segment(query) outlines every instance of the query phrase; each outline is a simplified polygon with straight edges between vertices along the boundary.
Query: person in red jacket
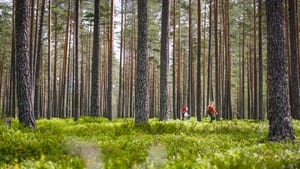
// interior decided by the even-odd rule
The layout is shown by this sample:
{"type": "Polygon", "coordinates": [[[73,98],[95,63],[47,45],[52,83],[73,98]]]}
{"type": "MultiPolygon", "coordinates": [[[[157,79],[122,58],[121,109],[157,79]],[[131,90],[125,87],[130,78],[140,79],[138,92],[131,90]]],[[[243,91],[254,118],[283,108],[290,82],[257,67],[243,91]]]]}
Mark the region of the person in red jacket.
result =
{"type": "Polygon", "coordinates": [[[210,122],[211,122],[216,119],[216,115],[218,114],[215,108],[214,103],[215,102],[210,102],[210,103],[207,108],[207,112],[209,115],[211,119],[210,122]]]}
{"type": "Polygon", "coordinates": [[[190,114],[188,112],[188,108],[185,104],[182,108],[181,119],[181,120],[185,121],[190,119],[190,114]]]}

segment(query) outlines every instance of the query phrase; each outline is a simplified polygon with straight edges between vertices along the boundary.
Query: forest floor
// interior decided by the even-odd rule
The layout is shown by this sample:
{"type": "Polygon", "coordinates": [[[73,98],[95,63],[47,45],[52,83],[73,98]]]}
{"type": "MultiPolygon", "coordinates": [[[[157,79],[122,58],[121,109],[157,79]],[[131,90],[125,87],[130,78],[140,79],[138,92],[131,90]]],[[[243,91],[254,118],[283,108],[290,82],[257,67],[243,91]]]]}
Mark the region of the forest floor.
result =
{"type": "MultiPolygon", "coordinates": [[[[21,168],[71,169],[80,168],[97,169],[107,168],[110,169],[125,169],[129,168],[138,169],[142,168],[165,169],[248,169],[267,169],[280,168],[295,169],[300,168],[300,141],[273,142],[267,141],[268,129],[268,122],[258,122],[250,120],[228,120],[216,121],[210,124],[208,117],[199,123],[193,118],[189,121],[170,120],[170,121],[161,122],[157,119],[151,119],[149,125],[134,125],[134,119],[116,119],[111,122],[103,118],[81,117],[78,122],[74,122],[73,119],[50,119],[52,120],[41,119],[37,121],[38,128],[34,130],[22,127],[18,121],[13,118],[12,127],[0,126],[0,168],[8,169],[12,168],[17,169],[21,168]]],[[[293,120],[293,125],[296,136],[300,137],[300,121],[293,120]]]]}

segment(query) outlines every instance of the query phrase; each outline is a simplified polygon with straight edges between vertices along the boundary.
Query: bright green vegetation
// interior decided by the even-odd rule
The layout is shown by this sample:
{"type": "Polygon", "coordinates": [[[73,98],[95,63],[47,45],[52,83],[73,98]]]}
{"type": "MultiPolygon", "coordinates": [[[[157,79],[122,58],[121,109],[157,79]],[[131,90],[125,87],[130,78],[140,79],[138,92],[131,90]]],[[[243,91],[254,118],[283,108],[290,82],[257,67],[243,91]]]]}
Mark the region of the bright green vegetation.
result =
{"type": "MultiPolygon", "coordinates": [[[[268,127],[268,122],[261,123],[252,121],[238,120],[209,123],[207,118],[204,122],[198,123],[193,119],[187,122],[177,121],[160,122],[156,119],[150,120],[150,124],[137,126],[134,125],[133,119],[118,119],[110,122],[102,118],[97,118],[83,117],[77,123],[70,119],[66,119],[38,120],[38,128],[35,130],[24,128],[14,119],[11,129],[2,125],[0,129],[0,168],[44,168],[48,169],[101,168],[116,168],[120,169],[125,168],[149,168],[208,169],[244,169],[285,168],[290,169],[295,168],[300,168],[300,141],[275,143],[267,141],[268,127]]],[[[296,136],[300,136],[300,121],[293,121],[296,136]]]]}

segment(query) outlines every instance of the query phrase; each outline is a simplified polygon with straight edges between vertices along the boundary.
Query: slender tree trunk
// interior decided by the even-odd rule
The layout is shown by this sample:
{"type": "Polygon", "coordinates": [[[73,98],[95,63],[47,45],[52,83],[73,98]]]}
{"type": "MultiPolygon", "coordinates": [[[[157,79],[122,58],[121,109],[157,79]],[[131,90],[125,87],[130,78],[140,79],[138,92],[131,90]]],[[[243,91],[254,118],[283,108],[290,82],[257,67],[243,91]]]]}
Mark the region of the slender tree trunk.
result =
{"type": "Polygon", "coordinates": [[[241,89],[242,87],[241,92],[241,113],[243,120],[245,117],[245,63],[246,65],[245,60],[245,19],[246,21],[245,16],[246,16],[245,13],[245,3],[243,6],[244,11],[243,14],[243,18],[242,35],[242,82],[241,82],[242,84],[241,89]]]}
{"type": "Polygon", "coordinates": [[[230,38],[229,34],[230,30],[229,21],[229,0],[225,0],[225,11],[224,9],[225,15],[224,14],[225,18],[224,32],[225,46],[225,53],[226,63],[225,74],[226,72],[225,79],[225,112],[226,118],[231,119],[233,118],[231,103],[231,63],[230,44],[230,38]]]}
{"type": "Polygon", "coordinates": [[[258,84],[259,86],[258,97],[259,107],[258,111],[259,115],[259,120],[262,121],[264,120],[264,107],[263,100],[264,102],[263,95],[263,67],[262,50],[262,19],[261,21],[262,15],[262,0],[258,0],[258,8],[259,16],[258,35],[259,33],[258,38],[259,44],[258,48],[259,56],[259,80],[258,84]]]}
{"type": "Polygon", "coordinates": [[[254,101],[253,105],[253,115],[255,120],[258,120],[259,118],[258,109],[258,105],[257,100],[258,102],[257,87],[257,62],[256,45],[256,0],[253,0],[253,14],[254,12],[253,21],[253,33],[254,31],[253,40],[253,47],[254,67],[253,74],[254,82],[253,80],[254,85],[254,89],[253,100],[254,101]]]}
{"type": "Polygon", "coordinates": [[[38,41],[38,46],[36,59],[35,70],[35,83],[34,102],[34,111],[35,117],[36,119],[40,118],[41,112],[40,102],[39,98],[41,94],[41,90],[40,81],[41,83],[40,76],[41,74],[40,69],[42,66],[42,44],[43,26],[44,18],[45,4],[45,0],[42,0],[41,11],[40,19],[39,22],[38,41]]]}
{"type": "Polygon", "coordinates": [[[214,0],[210,0],[209,9],[209,34],[208,41],[209,39],[208,46],[208,62],[207,66],[208,65],[207,69],[208,73],[207,80],[208,78],[207,85],[207,102],[208,104],[211,100],[212,102],[211,89],[211,84],[212,86],[211,81],[212,83],[211,77],[212,79],[211,74],[211,48],[212,28],[212,1],[214,0]]]}
{"type": "Polygon", "coordinates": [[[169,112],[168,105],[169,107],[168,100],[168,73],[169,53],[169,22],[170,0],[164,0],[162,5],[162,9],[161,36],[161,48],[160,65],[161,63],[160,70],[160,120],[167,120],[169,116],[169,112]]]}
{"type": "MultiPolygon", "coordinates": [[[[215,96],[216,104],[215,102],[216,107],[216,111],[219,112],[220,108],[220,99],[221,97],[219,87],[219,68],[218,45],[218,0],[215,0],[214,10],[214,18],[215,22],[214,27],[215,47],[215,96]]],[[[220,117],[218,114],[217,117],[218,121],[220,118],[220,117]]]]}
{"type": "Polygon", "coordinates": [[[124,26],[124,0],[121,0],[121,27],[120,38],[121,36],[120,43],[120,54],[119,59],[120,57],[119,70],[119,87],[118,102],[117,113],[117,117],[120,118],[122,113],[121,114],[122,97],[122,88],[123,82],[122,84],[123,74],[122,68],[123,62],[123,55],[122,57],[123,52],[123,48],[124,26]]]}
{"type": "Polygon", "coordinates": [[[283,0],[267,0],[266,3],[267,30],[267,46],[268,68],[268,87],[269,91],[268,96],[268,117],[270,126],[269,127],[269,139],[275,141],[285,140],[290,139],[294,140],[295,138],[294,132],[291,120],[290,107],[288,93],[288,75],[286,71],[286,65],[284,47],[285,40],[284,31],[284,7],[283,0]]]}
{"type": "Polygon", "coordinates": [[[15,99],[16,94],[16,92],[15,94],[17,84],[16,83],[16,40],[15,42],[16,37],[15,18],[16,8],[15,1],[13,1],[13,13],[12,17],[13,23],[12,28],[13,26],[12,33],[12,41],[11,50],[12,48],[11,55],[11,67],[10,86],[10,90],[9,88],[10,93],[9,98],[10,96],[9,103],[9,110],[7,115],[8,119],[10,117],[16,117],[16,104],[16,97],[15,99]]]}
{"type": "Polygon", "coordinates": [[[181,56],[181,24],[180,20],[181,14],[180,10],[181,6],[179,6],[178,17],[178,53],[177,60],[178,58],[177,66],[178,64],[177,73],[177,112],[176,110],[177,114],[177,117],[180,117],[180,114],[182,102],[182,90],[180,82],[181,82],[181,63],[182,65],[181,56]]]}
{"type": "Polygon", "coordinates": [[[193,44],[192,27],[192,0],[189,0],[189,35],[189,47],[188,64],[188,84],[187,101],[188,107],[189,107],[192,114],[195,115],[195,111],[194,104],[191,103],[194,102],[193,97],[192,98],[193,94],[191,93],[195,92],[192,90],[194,90],[193,86],[194,86],[192,82],[193,68],[193,44]]]}
{"type": "Polygon", "coordinates": [[[178,116],[177,109],[176,91],[176,46],[177,48],[176,43],[176,0],[173,0],[173,70],[172,68],[173,76],[172,74],[173,84],[172,82],[173,86],[173,119],[175,120],[179,118],[178,116]]]}
{"type": "Polygon", "coordinates": [[[202,121],[202,117],[201,113],[202,109],[201,104],[201,50],[202,52],[201,47],[201,0],[197,0],[197,85],[196,89],[197,93],[197,121],[202,121]]]}
{"type": "Polygon", "coordinates": [[[48,98],[47,103],[47,117],[49,120],[52,116],[52,112],[51,108],[52,103],[51,94],[51,18],[52,14],[51,9],[51,0],[49,0],[48,3],[48,81],[48,90],[47,94],[48,98]]]}
{"type": "Polygon", "coordinates": [[[110,29],[109,34],[110,32],[109,46],[108,63],[108,80],[107,97],[107,118],[110,120],[112,120],[112,115],[113,117],[112,110],[112,68],[113,50],[113,41],[114,23],[114,0],[111,0],[111,4],[110,19],[110,29]]]}
{"type": "MultiPolygon", "coordinates": [[[[57,73],[56,75],[57,67],[57,59],[58,51],[57,53],[58,43],[58,32],[57,28],[58,24],[58,16],[57,12],[55,12],[54,29],[55,27],[54,36],[54,58],[53,79],[53,109],[52,107],[53,112],[53,116],[56,117],[58,116],[57,95],[57,86],[56,88],[57,82],[57,73]]],[[[56,6],[57,8],[57,3],[56,6]]]]}
{"type": "MultiPolygon", "coordinates": [[[[205,117],[206,103],[205,94],[206,92],[206,65],[207,61],[206,63],[206,50],[203,50],[203,70],[202,68],[203,76],[202,74],[203,78],[202,77],[203,81],[203,86],[202,90],[203,96],[202,98],[203,102],[203,114],[205,117]]],[[[206,23],[207,17],[207,11],[205,7],[204,18],[204,25],[203,32],[206,32],[206,26],[207,28],[206,23]]],[[[204,43],[203,45],[203,49],[206,49],[206,33],[204,33],[203,38],[204,43]]]]}
{"type": "Polygon", "coordinates": [[[21,123],[30,128],[36,128],[35,118],[34,118],[32,102],[31,97],[32,88],[31,83],[32,82],[31,77],[30,68],[29,45],[30,43],[28,33],[29,24],[28,26],[29,12],[29,0],[24,0],[22,1],[16,1],[16,13],[15,17],[16,31],[16,63],[19,67],[16,67],[18,84],[17,85],[18,105],[19,111],[19,119],[21,123]]]}
{"type": "Polygon", "coordinates": [[[64,52],[63,63],[61,76],[60,83],[60,94],[59,101],[59,113],[60,115],[64,114],[65,100],[65,91],[66,81],[65,83],[66,75],[66,71],[67,61],[69,53],[69,40],[70,22],[70,11],[71,5],[70,0],[68,0],[67,18],[66,28],[65,35],[64,48],[64,52]]]}
{"type": "Polygon", "coordinates": [[[291,81],[290,80],[291,85],[291,89],[290,93],[291,97],[291,109],[292,117],[296,119],[300,119],[300,99],[299,86],[298,63],[298,59],[297,40],[296,23],[295,10],[295,0],[290,0],[288,1],[289,11],[289,24],[290,46],[291,56],[290,54],[291,60],[291,79],[290,77],[291,81]]]}
{"type": "Polygon", "coordinates": [[[78,120],[80,115],[79,108],[79,73],[78,75],[79,67],[79,32],[80,26],[79,28],[80,22],[80,0],[76,0],[75,5],[75,61],[74,59],[75,65],[75,80],[74,78],[75,86],[75,97],[74,106],[75,110],[73,110],[74,120],[76,121],[78,120]]]}
{"type": "Polygon", "coordinates": [[[100,74],[99,70],[100,56],[100,52],[99,48],[100,44],[100,10],[99,12],[100,6],[100,0],[95,0],[94,3],[94,24],[93,43],[93,47],[92,66],[92,78],[91,97],[91,113],[90,111],[91,116],[99,116],[100,106],[100,102],[99,100],[100,96],[99,75],[100,74]]]}

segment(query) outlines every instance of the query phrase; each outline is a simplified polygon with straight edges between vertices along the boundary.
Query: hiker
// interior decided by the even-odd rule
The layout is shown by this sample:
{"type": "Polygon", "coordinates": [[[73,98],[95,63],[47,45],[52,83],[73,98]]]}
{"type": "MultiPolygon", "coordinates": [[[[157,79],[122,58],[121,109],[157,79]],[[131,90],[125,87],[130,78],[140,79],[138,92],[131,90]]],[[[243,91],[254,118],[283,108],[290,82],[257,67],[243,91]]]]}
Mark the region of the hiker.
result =
{"type": "Polygon", "coordinates": [[[181,119],[181,120],[186,121],[190,119],[190,114],[188,112],[188,108],[185,104],[182,108],[181,119]]]}
{"type": "Polygon", "coordinates": [[[211,118],[210,123],[212,123],[212,121],[216,119],[216,115],[218,114],[215,108],[214,103],[215,102],[210,102],[210,103],[207,108],[207,112],[210,117],[211,118]]]}

